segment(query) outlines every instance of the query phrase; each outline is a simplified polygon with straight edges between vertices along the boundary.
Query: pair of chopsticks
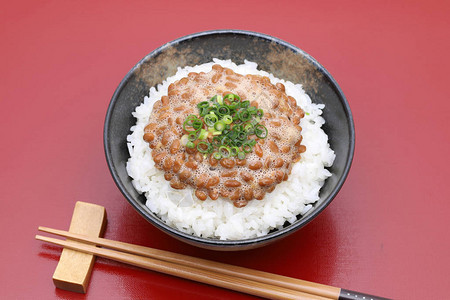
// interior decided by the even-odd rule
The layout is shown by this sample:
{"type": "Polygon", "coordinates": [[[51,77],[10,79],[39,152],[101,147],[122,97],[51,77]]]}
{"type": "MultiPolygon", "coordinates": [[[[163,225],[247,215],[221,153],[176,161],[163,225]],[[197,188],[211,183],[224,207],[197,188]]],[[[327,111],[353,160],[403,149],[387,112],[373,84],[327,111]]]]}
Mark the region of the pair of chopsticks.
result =
{"type": "MultiPolygon", "coordinates": [[[[354,299],[345,297],[340,288],[320,284],[269,273],[207,260],[122,242],[95,237],[90,237],[69,232],[40,226],[37,230],[65,237],[71,240],[63,240],[37,235],[36,239],[74,250],[87,253],[143,268],[183,278],[270,299],[354,299]],[[73,241],[83,242],[78,243],[73,241]]],[[[380,298],[372,296],[374,300],[380,298]]]]}

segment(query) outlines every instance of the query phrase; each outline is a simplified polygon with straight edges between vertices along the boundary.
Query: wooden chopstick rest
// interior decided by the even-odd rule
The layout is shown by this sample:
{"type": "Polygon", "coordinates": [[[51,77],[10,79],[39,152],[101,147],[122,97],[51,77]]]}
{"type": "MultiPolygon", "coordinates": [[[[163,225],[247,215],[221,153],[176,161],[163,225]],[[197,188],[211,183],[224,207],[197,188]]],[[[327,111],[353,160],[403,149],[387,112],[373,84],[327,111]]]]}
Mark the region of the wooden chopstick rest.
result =
{"type": "MultiPolygon", "coordinates": [[[[53,275],[53,282],[57,288],[80,293],[86,293],[95,259],[94,255],[81,252],[66,248],[64,248],[57,266],[53,275]]],[[[101,206],[89,203],[78,201],[75,206],[69,229],[69,232],[95,237],[99,237],[103,236],[107,221],[105,208],[101,206]]]]}

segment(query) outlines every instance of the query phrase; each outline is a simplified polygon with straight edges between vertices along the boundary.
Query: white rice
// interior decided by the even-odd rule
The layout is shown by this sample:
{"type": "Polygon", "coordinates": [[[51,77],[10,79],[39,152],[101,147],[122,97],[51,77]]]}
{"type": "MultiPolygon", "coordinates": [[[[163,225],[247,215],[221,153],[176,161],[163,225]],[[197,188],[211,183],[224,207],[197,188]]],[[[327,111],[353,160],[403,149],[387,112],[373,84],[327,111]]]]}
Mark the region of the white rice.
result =
{"type": "Polygon", "coordinates": [[[305,214],[319,198],[319,192],[324,182],[331,174],[326,168],[333,164],[335,156],[328,143],[328,137],[320,127],[326,122],[321,116],[324,105],[312,103],[310,98],[302,88],[301,84],[297,84],[276,78],[271,74],[257,69],[257,63],[246,61],[241,65],[237,65],[229,60],[223,60],[213,59],[213,62],[193,67],[179,68],[177,73],[157,86],[150,89],[149,95],[133,114],[138,123],[130,129],[132,133],[126,138],[130,157],[127,163],[127,171],[136,190],[146,196],[146,206],[170,226],[187,233],[201,237],[216,238],[224,240],[237,240],[261,236],[276,228],[282,228],[286,221],[293,224],[297,216],[305,214]],[[189,72],[209,72],[215,63],[231,69],[240,74],[257,74],[269,77],[273,84],[280,82],[285,85],[286,93],[296,99],[299,106],[307,113],[301,121],[303,139],[302,143],[306,146],[307,151],[303,153],[300,161],[294,165],[288,180],[278,184],[273,192],[267,194],[263,200],[252,200],[244,208],[236,208],[229,199],[222,199],[201,201],[195,197],[192,187],[181,191],[172,189],[164,177],[164,172],[155,168],[148,144],[143,139],[143,131],[148,122],[154,103],[167,93],[170,84],[188,75],[189,72]]]}

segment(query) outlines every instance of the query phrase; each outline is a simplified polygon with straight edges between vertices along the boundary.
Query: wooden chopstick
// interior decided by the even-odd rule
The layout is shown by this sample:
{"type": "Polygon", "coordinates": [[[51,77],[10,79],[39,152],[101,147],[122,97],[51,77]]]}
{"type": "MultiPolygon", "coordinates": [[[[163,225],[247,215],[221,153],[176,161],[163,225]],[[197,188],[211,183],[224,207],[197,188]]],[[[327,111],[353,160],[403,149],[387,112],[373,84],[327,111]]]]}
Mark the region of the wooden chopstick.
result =
{"type": "Polygon", "coordinates": [[[270,273],[222,263],[207,260],[156,249],[95,237],[89,237],[65,231],[44,227],[38,227],[39,230],[45,232],[69,238],[73,240],[89,243],[133,254],[156,259],[176,264],[231,276],[234,278],[239,278],[296,291],[328,299],[339,299],[340,288],[325,285],[270,273]]]}
{"type": "Polygon", "coordinates": [[[208,284],[237,291],[261,297],[273,299],[314,299],[325,300],[330,299],[319,296],[292,290],[277,286],[263,283],[242,278],[191,267],[160,260],[117,251],[98,247],[82,243],[79,243],[68,240],[67,241],[36,235],[36,239],[68,248],[121,262],[159,272],[208,284]]]}
{"type": "Polygon", "coordinates": [[[101,238],[91,237],[39,226],[38,230],[69,238],[67,241],[36,235],[36,239],[79,251],[88,253],[159,272],[229,289],[261,297],[276,299],[317,299],[328,300],[332,299],[343,300],[355,300],[359,299],[376,300],[390,300],[385,298],[297,279],[269,273],[183,255],[126,243],[101,238]],[[102,249],[96,246],[107,247],[102,249]],[[107,248],[119,250],[114,251],[107,248]],[[75,242],[70,240],[80,241],[75,242]]]}

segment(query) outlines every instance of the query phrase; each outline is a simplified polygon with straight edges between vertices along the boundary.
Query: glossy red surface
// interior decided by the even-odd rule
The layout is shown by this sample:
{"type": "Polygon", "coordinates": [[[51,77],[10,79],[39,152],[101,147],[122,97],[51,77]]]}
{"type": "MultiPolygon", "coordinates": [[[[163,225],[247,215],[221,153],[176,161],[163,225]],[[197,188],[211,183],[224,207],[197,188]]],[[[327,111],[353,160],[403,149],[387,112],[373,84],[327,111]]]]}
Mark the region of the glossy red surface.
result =
{"type": "Polygon", "coordinates": [[[0,5],[0,104],[1,165],[0,172],[1,196],[0,225],[2,236],[0,256],[0,299],[166,299],[183,297],[201,299],[229,298],[252,299],[249,296],[135,268],[103,259],[97,259],[87,295],[82,295],[55,289],[51,280],[61,249],[34,240],[38,225],[67,229],[75,202],[81,200],[106,206],[108,216],[106,237],[229,263],[382,296],[403,299],[436,299],[445,297],[450,274],[449,203],[450,186],[447,182],[450,147],[449,119],[450,111],[448,79],[450,45],[449,2],[441,1],[313,1],[304,3],[291,1],[198,1],[194,4],[187,1],[164,2],[158,1],[3,1],[0,5]],[[195,32],[220,28],[231,28],[258,31],[284,39],[311,54],[333,75],[345,93],[352,109],[356,126],[356,152],[351,172],[341,191],[330,206],[315,220],[303,229],[276,244],[250,251],[227,253],[199,249],[172,239],[150,225],[133,210],[115,186],[107,168],[103,152],[102,135],[104,118],[109,101],[118,83],[134,64],[155,48],[178,37],[195,32]]]}

